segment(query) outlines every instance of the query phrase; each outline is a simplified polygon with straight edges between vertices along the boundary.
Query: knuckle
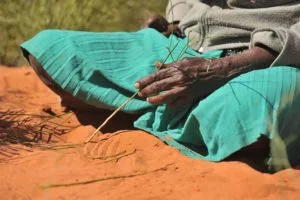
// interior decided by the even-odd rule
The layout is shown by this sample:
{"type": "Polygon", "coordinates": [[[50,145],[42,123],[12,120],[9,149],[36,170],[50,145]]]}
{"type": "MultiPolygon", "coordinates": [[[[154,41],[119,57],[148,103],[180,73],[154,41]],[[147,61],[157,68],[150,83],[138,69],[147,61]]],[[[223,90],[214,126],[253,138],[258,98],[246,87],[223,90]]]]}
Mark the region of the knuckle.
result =
{"type": "Polygon", "coordinates": [[[170,89],[174,84],[173,82],[169,81],[165,81],[160,87],[161,91],[162,90],[170,89]]]}
{"type": "Polygon", "coordinates": [[[161,75],[159,74],[162,74],[158,71],[154,73],[152,77],[153,82],[158,81],[161,79],[161,75]]]}
{"type": "Polygon", "coordinates": [[[160,86],[157,82],[153,82],[152,84],[142,90],[141,93],[146,96],[148,96],[152,94],[156,94],[156,93],[160,92],[160,86]]]}
{"type": "Polygon", "coordinates": [[[159,83],[158,82],[154,82],[153,85],[153,87],[152,88],[154,93],[162,91],[161,90],[161,88],[159,83]]]}
{"type": "Polygon", "coordinates": [[[184,58],[181,60],[183,64],[189,63],[190,62],[190,58],[184,58]]]}
{"type": "Polygon", "coordinates": [[[188,61],[188,58],[183,58],[182,61],[184,62],[188,61]]]}

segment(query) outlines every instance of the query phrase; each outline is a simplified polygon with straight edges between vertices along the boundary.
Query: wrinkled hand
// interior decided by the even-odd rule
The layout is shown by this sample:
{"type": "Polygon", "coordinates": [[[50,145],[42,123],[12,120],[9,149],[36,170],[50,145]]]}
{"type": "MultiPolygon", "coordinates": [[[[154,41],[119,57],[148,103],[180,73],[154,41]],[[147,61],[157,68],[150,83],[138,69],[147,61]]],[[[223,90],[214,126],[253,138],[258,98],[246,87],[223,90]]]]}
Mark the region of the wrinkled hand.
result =
{"type": "Polygon", "coordinates": [[[179,37],[182,37],[182,34],[179,28],[176,23],[170,23],[163,17],[159,15],[155,15],[151,17],[146,21],[146,22],[143,27],[146,28],[151,28],[155,29],[164,35],[168,37],[169,35],[173,33],[175,35],[179,37]]]}
{"type": "Polygon", "coordinates": [[[222,58],[211,60],[200,58],[188,58],[166,65],[162,65],[162,69],[138,81],[135,86],[139,89],[139,96],[143,97],[147,97],[148,102],[155,104],[160,104],[165,103],[171,106],[178,106],[197,100],[199,101],[200,98],[208,95],[226,83],[233,78],[253,70],[259,69],[263,69],[270,66],[275,60],[276,56],[273,52],[268,50],[268,48],[258,47],[254,47],[239,54],[222,58]]]}
{"type": "Polygon", "coordinates": [[[227,70],[225,66],[222,66],[222,62],[218,62],[217,60],[209,60],[201,58],[185,58],[185,59],[169,64],[162,66],[162,69],[136,82],[135,87],[139,89],[139,96],[143,97],[147,97],[147,101],[152,104],[161,104],[165,103],[172,107],[182,105],[191,102],[209,94],[227,82],[227,70]]]}

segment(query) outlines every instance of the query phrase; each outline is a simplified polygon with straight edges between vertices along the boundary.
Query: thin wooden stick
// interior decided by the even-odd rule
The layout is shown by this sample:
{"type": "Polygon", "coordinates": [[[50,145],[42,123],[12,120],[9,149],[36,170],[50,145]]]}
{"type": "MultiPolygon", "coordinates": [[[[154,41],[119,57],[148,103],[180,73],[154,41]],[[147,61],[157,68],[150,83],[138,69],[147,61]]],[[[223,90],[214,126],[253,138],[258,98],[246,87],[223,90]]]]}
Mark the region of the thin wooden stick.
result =
{"type": "Polygon", "coordinates": [[[38,144],[33,146],[36,147],[41,150],[61,150],[66,149],[79,147],[84,145],[82,143],[78,143],[76,144],[66,144],[50,145],[38,144]]]}
{"type": "Polygon", "coordinates": [[[117,157],[107,160],[106,160],[101,163],[98,164],[103,164],[114,161],[118,162],[120,159],[134,154],[136,153],[136,150],[133,150],[135,151],[122,155],[121,155],[117,157]]]}
{"type": "Polygon", "coordinates": [[[168,51],[169,52],[172,59],[172,62],[175,62],[175,60],[171,52],[171,49],[168,47],[166,47],[168,51]]]}
{"type": "MultiPolygon", "coordinates": [[[[113,117],[126,105],[135,97],[137,96],[138,92],[138,91],[135,93],[129,98],[120,106],[101,124],[90,136],[85,142],[85,144],[90,142],[99,131],[107,124],[112,117],[113,117]]],[[[173,51],[175,50],[179,43],[179,40],[177,43],[168,54],[166,58],[165,59],[162,64],[166,64],[165,63],[170,56],[172,56],[173,51]]]]}
{"type": "Polygon", "coordinates": [[[106,160],[111,159],[109,160],[114,159],[115,159],[125,154],[126,153],[126,149],[125,151],[123,151],[119,153],[113,155],[105,156],[99,156],[97,157],[89,156],[90,159],[95,160],[106,160]]]}
{"type": "Polygon", "coordinates": [[[138,176],[147,175],[145,174],[155,173],[155,172],[167,170],[167,169],[169,166],[175,164],[173,163],[169,164],[167,164],[167,165],[161,168],[155,169],[151,171],[142,172],[133,174],[125,175],[115,176],[103,178],[101,178],[85,181],[76,182],[72,183],[60,184],[51,184],[43,186],[41,187],[44,189],[52,188],[63,187],[67,187],[79,185],[91,184],[92,183],[101,182],[111,180],[121,179],[130,178],[138,176]]]}
{"type": "MultiPolygon", "coordinates": [[[[101,124],[88,138],[85,142],[85,144],[89,143],[100,130],[107,124],[112,117],[113,117],[126,105],[135,97],[137,96],[138,92],[138,91],[135,93],[129,98],[120,106],[101,124]]],[[[170,50],[168,54],[164,61],[163,60],[162,65],[165,64],[165,63],[167,60],[172,54],[176,48],[179,44],[179,40],[176,45],[170,50]]]]}
{"type": "Polygon", "coordinates": [[[115,116],[118,112],[119,111],[128,103],[135,97],[137,96],[138,92],[138,91],[135,93],[129,98],[120,106],[102,123],[90,136],[85,142],[85,144],[90,142],[99,131],[108,123],[111,118],[115,116]]]}
{"type": "MultiPolygon", "coordinates": [[[[120,110],[136,96],[137,96],[138,92],[138,91],[135,93],[129,98],[120,106],[100,125],[90,136],[85,142],[85,144],[89,143],[100,130],[108,123],[110,119],[116,115],[120,110]]],[[[168,50],[168,54],[167,56],[162,63],[161,66],[165,64],[165,63],[168,59],[171,56],[174,61],[173,55],[172,54],[179,44],[180,42],[179,40],[171,50],[168,46],[167,48],[168,50]]],[[[171,41],[170,46],[172,43],[172,39],[171,37],[171,41]]],[[[171,3],[172,5],[172,0],[171,3]]],[[[173,13],[172,14],[173,16],[173,13]]],[[[173,30],[172,31],[173,33],[173,30]]]]}
{"type": "Polygon", "coordinates": [[[170,0],[170,2],[172,10],[172,24],[171,37],[169,47],[173,46],[172,45],[173,40],[174,28],[173,30],[174,26],[173,28],[174,24],[174,17],[173,6],[173,2],[174,1],[170,0]]]}
{"type": "Polygon", "coordinates": [[[180,41],[178,41],[174,47],[173,47],[171,51],[170,50],[167,56],[162,63],[163,64],[165,64],[166,63],[168,59],[172,54],[179,44],[180,41]]]}
{"type": "Polygon", "coordinates": [[[187,38],[187,42],[185,46],[182,50],[178,56],[176,61],[180,60],[181,58],[186,52],[189,46],[190,41],[191,43],[190,36],[191,31],[189,31],[188,34],[187,38]]]}

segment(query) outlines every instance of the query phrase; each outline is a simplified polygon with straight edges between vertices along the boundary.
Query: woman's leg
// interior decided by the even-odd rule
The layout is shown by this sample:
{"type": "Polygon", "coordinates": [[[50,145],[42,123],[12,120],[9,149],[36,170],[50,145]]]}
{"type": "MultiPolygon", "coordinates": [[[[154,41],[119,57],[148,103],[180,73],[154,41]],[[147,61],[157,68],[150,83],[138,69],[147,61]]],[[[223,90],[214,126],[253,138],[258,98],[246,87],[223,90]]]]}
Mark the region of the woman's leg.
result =
{"type": "Polygon", "coordinates": [[[30,63],[30,64],[36,73],[43,83],[59,96],[61,100],[61,105],[67,108],[68,109],[72,109],[84,111],[94,111],[99,109],[95,107],[87,104],[76,98],[67,92],[65,91],[57,84],[55,82],[45,71],[39,63],[33,56],[29,54],[28,59],[30,63]]]}
{"type": "MultiPolygon", "coordinates": [[[[175,38],[169,39],[160,33],[152,29],[145,29],[132,33],[126,32],[103,33],[72,31],[56,30],[46,30],[39,33],[34,37],[21,45],[23,52],[26,57],[29,53],[41,64],[43,69],[62,89],[83,102],[96,107],[111,109],[117,108],[136,92],[134,85],[136,81],[156,71],[155,62],[159,61],[163,61],[168,57],[167,62],[171,62],[173,57],[178,57],[186,47],[186,40],[175,38]],[[166,47],[173,48],[177,47],[173,52],[173,56],[168,56],[169,53],[166,47]]],[[[144,98],[136,97],[125,106],[122,111],[130,113],[136,113],[153,108],[144,98]]],[[[201,56],[198,53],[191,49],[187,49],[187,56],[201,56]]]]}
{"type": "MultiPolygon", "coordinates": [[[[110,110],[98,108],[87,104],[73,96],[69,93],[64,90],[47,74],[43,68],[39,63],[33,56],[29,54],[28,59],[32,67],[42,82],[46,85],[61,98],[61,105],[65,107],[68,110],[72,110],[81,124],[86,125],[91,125],[95,127],[95,128],[111,114],[110,110]]],[[[133,127],[132,123],[128,123],[134,121],[141,115],[133,114],[129,114],[122,112],[115,117],[111,119],[111,123],[104,127],[101,131],[105,132],[112,132],[120,130],[128,129],[132,129],[133,127]]]]}
{"type": "Polygon", "coordinates": [[[245,163],[257,170],[263,172],[268,172],[269,170],[268,162],[267,162],[270,155],[270,139],[265,136],[264,137],[261,133],[261,137],[257,139],[257,141],[250,145],[245,147],[234,153],[224,160],[227,161],[240,161],[245,163]]]}
{"type": "Polygon", "coordinates": [[[201,132],[203,139],[207,145],[212,156],[219,158],[224,155],[236,152],[235,149],[253,158],[262,156],[266,158],[270,155],[269,166],[277,170],[295,165],[300,161],[299,153],[300,145],[299,146],[300,132],[299,123],[294,119],[299,119],[300,97],[300,89],[299,85],[300,79],[300,70],[292,67],[283,66],[267,69],[254,71],[240,76],[234,79],[211,95],[199,104],[198,110],[193,113],[199,120],[201,132]]]}

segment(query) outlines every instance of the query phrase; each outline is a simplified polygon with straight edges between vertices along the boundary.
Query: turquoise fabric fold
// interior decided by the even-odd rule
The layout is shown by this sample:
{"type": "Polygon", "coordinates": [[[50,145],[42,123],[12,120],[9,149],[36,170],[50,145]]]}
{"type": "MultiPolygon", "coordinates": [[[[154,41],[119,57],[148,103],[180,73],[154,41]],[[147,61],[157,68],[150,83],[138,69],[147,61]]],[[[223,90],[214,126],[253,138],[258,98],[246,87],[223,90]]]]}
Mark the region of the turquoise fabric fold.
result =
{"type": "MultiPolygon", "coordinates": [[[[287,66],[278,66],[271,68],[253,71],[242,75],[232,80],[201,101],[178,108],[169,108],[165,105],[152,106],[143,98],[136,97],[123,108],[123,112],[139,112],[143,115],[135,122],[133,126],[153,134],[170,145],[174,146],[187,156],[212,161],[220,161],[242,148],[253,143],[263,134],[273,140],[275,133],[283,142],[281,148],[286,149],[286,157],[289,163],[296,163],[300,161],[300,154],[294,153],[300,150],[299,126],[293,118],[299,114],[290,110],[299,109],[300,101],[298,97],[300,93],[300,73],[298,69],[287,66]]],[[[188,47],[188,39],[181,39],[174,36],[167,38],[153,29],[145,29],[132,33],[123,32],[105,33],[58,30],[44,30],[31,39],[21,45],[23,50],[33,55],[40,63],[48,74],[65,90],[88,104],[99,107],[104,104],[113,109],[119,106],[124,102],[135,92],[134,83],[138,80],[156,71],[155,65],[157,61],[168,63],[187,57],[218,58],[223,51],[212,51],[201,54],[188,47]]]]}

